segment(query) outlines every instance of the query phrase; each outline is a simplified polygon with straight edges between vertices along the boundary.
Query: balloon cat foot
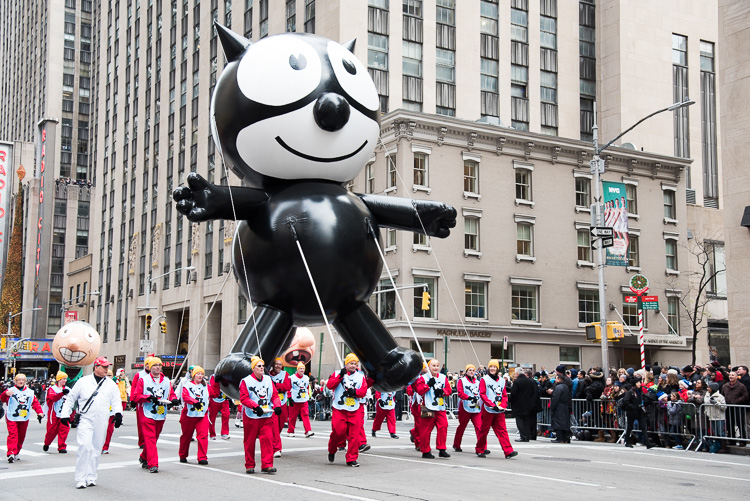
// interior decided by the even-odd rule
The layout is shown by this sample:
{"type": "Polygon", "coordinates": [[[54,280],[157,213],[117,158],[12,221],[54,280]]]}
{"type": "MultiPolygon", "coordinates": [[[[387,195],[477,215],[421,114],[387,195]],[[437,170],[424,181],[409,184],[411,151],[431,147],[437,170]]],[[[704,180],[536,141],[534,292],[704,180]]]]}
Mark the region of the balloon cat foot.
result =
{"type": "Polygon", "coordinates": [[[251,362],[251,354],[239,353],[231,353],[218,363],[215,369],[214,376],[224,393],[235,400],[239,400],[239,384],[245,377],[252,373],[251,362]]]}
{"type": "Polygon", "coordinates": [[[375,388],[380,391],[396,391],[402,388],[416,379],[420,373],[423,365],[423,361],[419,354],[412,350],[402,347],[398,347],[391,350],[383,361],[379,364],[376,372],[368,374],[375,380],[375,388]]]}

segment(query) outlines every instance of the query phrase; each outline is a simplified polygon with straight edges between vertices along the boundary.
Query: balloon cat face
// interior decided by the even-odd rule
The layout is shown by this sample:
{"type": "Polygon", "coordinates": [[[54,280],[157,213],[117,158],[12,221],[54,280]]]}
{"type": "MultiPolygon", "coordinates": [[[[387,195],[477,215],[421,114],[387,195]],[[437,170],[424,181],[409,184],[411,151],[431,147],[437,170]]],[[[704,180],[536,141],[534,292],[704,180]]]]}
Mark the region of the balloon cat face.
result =
{"type": "Polygon", "coordinates": [[[254,43],[218,25],[217,29],[229,61],[217,83],[211,105],[211,119],[213,136],[227,163],[248,186],[264,188],[283,180],[308,180],[317,179],[345,183],[353,179],[372,156],[379,133],[379,97],[366,68],[352,53],[354,41],[345,46],[312,34],[290,33],[271,36],[254,43]]]}

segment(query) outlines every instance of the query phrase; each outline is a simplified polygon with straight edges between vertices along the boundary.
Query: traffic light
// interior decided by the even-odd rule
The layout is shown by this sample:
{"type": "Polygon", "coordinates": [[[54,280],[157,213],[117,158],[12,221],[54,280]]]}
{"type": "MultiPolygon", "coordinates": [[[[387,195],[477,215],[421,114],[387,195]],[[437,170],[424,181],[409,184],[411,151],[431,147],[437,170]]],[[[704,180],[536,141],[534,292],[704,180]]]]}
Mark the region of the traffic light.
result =
{"type": "MultiPolygon", "coordinates": [[[[618,341],[624,337],[624,328],[621,323],[614,321],[608,321],[606,326],[607,330],[607,339],[610,341],[618,341]]],[[[585,327],[586,341],[601,342],[601,322],[595,322],[589,324],[585,327]]]]}
{"type": "Polygon", "coordinates": [[[422,295],[422,304],[421,309],[424,310],[429,310],[430,306],[430,299],[431,297],[428,291],[425,290],[422,295]]]}
{"type": "Polygon", "coordinates": [[[165,320],[161,320],[159,324],[160,324],[161,333],[164,334],[168,333],[167,332],[167,323],[165,320]]]}
{"type": "Polygon", "coordinates": [[[146,331],[149,331],[151,326],[152,320],[152,316],[150,313],[146,315],[145,320],[146,324],[145,325],[146,331]]]}

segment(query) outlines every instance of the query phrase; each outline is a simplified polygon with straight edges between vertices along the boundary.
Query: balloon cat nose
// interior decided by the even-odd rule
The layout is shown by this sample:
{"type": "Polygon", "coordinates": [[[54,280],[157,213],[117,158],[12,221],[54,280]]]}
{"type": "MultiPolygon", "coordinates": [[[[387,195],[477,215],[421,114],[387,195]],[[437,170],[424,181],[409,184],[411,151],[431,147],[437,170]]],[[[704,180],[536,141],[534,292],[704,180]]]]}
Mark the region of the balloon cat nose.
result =
{"type": "Polygon", "coordinates": [[[314,118],[319,127],[328,132],[334,132],[340,130],[348,122],[350,115],[350,107],[347,101],[341,95],[333,93],[326,93],[319,98],[314,107],[314,118]]]}

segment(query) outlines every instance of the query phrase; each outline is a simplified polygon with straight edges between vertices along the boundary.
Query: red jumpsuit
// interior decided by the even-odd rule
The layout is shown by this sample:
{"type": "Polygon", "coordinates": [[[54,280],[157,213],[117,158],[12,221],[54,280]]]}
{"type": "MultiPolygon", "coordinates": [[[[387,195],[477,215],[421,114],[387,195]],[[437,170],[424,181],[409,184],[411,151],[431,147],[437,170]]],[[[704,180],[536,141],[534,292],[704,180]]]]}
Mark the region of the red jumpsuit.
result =
{"type": "MultiPolygon", "coordinates": [[[[164,425],[165,419],[153,419],[149,413],[144,412],[144,405],[150,404],[149,397],[153,394],[146,392],[145,388],[149,387],[153,384],[164,384],[165,376],[160,374],[160,378],[155,381],[150,374],[143,378],[139,378],[136,385],[131,391],[131,401],[137,402],[141,416],[141,427],[144,443],[144,447],[140,457],[141,460],[145,461],[149,468],[154,467],[158,467],[158,458],[157,441],[164,425]]],[[[177,400],[172,386],[167,379],[169,391],[167,400],[177,400]]],[[[159,417],[163,416],[166,417],[166,405],[162,413],[158,414],[159,417]]],[[[162,404],[156,407],[162,407],[162,404]]]]}
{"type": "MultiPolygon", "coordinates": [[[[423,454],[431,452],[430,441],[430,436],[433,428],[437,428],[436,439],[436,448],[440,451],[444,451],[447,447],[446,442],[448,425],[446,411],[433,411],[433,417],[421,417],[420,422],[421,433],[420,434],[420,449],[423,454]]],[[[417,393],[423,396],[431,390],[421,375],[414,383],[417,393]]],[[[445,383],[443,387],[444,395],[443,399],[451,394],[451,387],[447,382],[447,378],[441,374],[436,377],[441,377],[445,379],[445,383]]]]}
{"type": "MultiPolygon", "coordinates": [[[[507,431],[506,424],[505,413],[491,413],[487,411],[488,405],[491,409],[495,404],[487,396],[487,390],[484,378],[480,382],[480,395],[484,404],[481,415],[481,426],[475,450],[478,454],[484,452],[487,448],[487,438],[491,427],[494,431],[506,457],[513,452],[507,431]]],[[[507,388],[503,386],[502,397],[500,403],[500,407],[507,408],[507,388]]]]}
{"type": "Polygon", "coordinates": [[[415,390],[413,382],[411,385],[406,386],[406,392],[410,399],[410,409],[414,422],[414,427],[410,429],[411,440],[415,445],[415,449],[420,449],[421,418],[421,397],[415,390]]]}
{"type": "MultiPolygon", "coordinates": [[[[360,403],[357,409],[352,411],[335,408],[335,402],[332,411],[332,431],[328,445],[328,450],[329,454],[335,454],[339,445],[346,441],[348,445],[346,455],[346,463],[354,461],[358,458],[359,450],[359,446],[363,443],[361,437],[364,432],[362,419],[364,412],[360,403]]],[[[334,390],[334,400],[336,400],[337,389],[341,384],[343,379],[339,372],[335,372],[328,380],[326,385],[329,389],[334,390]]],[[[362,376],[362,383],[360,387],[356,389],[355,399],[361,399],[365,397],[367,392],[367,383],[362,376]]]]}
{"type": "Polygon", "coordinates": [[[44,440],[44,446],[49,446],[57,436],[58,442],[58,451],[65,451],[67,447],[66,441],[71,427],[60,424],[60,419],[55,410],[56,403],[62,401],[66,393],[60,392],[56,392],[51,385],[47,392],[45,401],[48,407],[47,431],[44,440]]]}
{"type": "Polygon", "coordinates": [[[208,387],[210,397],[208,411],[208,433],[211,438],[217,437],[215,429],[217,415],[221,413],[222,420],[221,427],[221,437],[229,436],[230,407],[228,398],[222,392],[218,383],[212,374],[209,380],[208,387]],[[213,399],[220,399],[223,398],[223,402],[217,402],[213,399]]]}
{"type": "Polygon", "coordinates": [[[289,407],[287,404],[287,394],[291,389],[291,380],[288,374],[283,370],[277,374],[272,371],[270,375],[274,384],[275,390],[280,401],[281,414],[272,416],[273,434],[273,447],[274,453],[282,451],[281,431],[288,421],[289,407]],[[283,382],[278,382],[275,380],[283,378],[283,382]]]}
{"type": "MultiPolygon", "coordinates": [[[[25,410],[25,420],[15,421],[10,419],[11,415],[11,406],[9,405],[6,414],[6,422],[8,431],[7,442],[7,456],[15,455],[19,454],[24,442],[29,422],[28,409],[25,410]]],[[[35,395],[30,405],[38,415],[43,415],[43,410],[35,395]]],[[[0,402],[9,403],[10,396],[4,391],[0,395],[0,402]]],[[[28,389],[25,385],[21,391],[28,389]]],[[[13,386],[11,389],[17,387],[13,386]]]]}
{"type": "Polygon", "coordinates": [[[107,454],[112,436],[114,431],[114,419],[115,415],[110,406],[110,413],[105,441],[103,445],[102,453],[107,454]]]}
{"type": "Polygon", "coordinates": [[[182,399],[185,404],[182,409],[180,421],[182,431],[178,454],[181,459],[187,458],[193,433],[195,433],[198,446],[198,450],[197,457],[198,461],[207,460],[208,434],[209,427],[207,411],[205,407],[205,402],[201,402],[204,406],[201,411],[191,411],[191,413],[196,414],[204,413],[202,416],[189,416],[188,412],[193,405],[199,403],[197,399],[193,397],[186,384],[182,390],[182,399]]]}
{"type": "Polygon", "coordinates": [[[461,401],[458,403],[458,416],[459,424],[455,433],[453,448],[460,449],[463,435],[466,428],[469,422],[473,424],[475,431],[478,437],[481,427],[481,412],[470,412],[466,411],[462,401],[469,401],[473,396],[464,392],[463,382],[463,378],[460,378],[457,383],[456,387],[457,393],[461,401]]]}
{"type": "Polygon", "coordinates": [[[396,424],[395,409],[383,409],[380,404],[382,393],[377,391],[374,394],[376,404],[375,406],[376,412],[372,428],[373,431],[379,431],[384,420],[386,420],[387,427],[390,434],[395,434],[396,430],[396,424]]]}
{"type": "MultiPolygon", "coordinates": [[[[144,446],[143,435],[141,425],[141,410],[140,406],[136,406],[135,410],[136,412],[136,426],[138,438],[138,446],[143,449],[144,446]]],[[[131,402],[135,402],[132,397],[132,392],[136,387],[141,376],[141,375],[145,374],[145,369],[136,373],[133,377],[131,384],[131,402]]]]}
{"type": "MultiPolygon", "coordinates": [[[[260,439],[261,459],[261,469],[273,467],[273,415],[266,417],[253,418],[249,417],[244,409],[242,410],[244,439],[243,443],[245,451],[245,465],[246,469],[254,469],[256,464],[255,459],[255,445],[256,439],[260,439]]],[[[241,381],[240,386],[240,401],[242,405],[252,410],[256,408],[259,404],[251,398],[245,383],[241,381]]],[[[277,392],[271,391],[271,400],[273,409],[280,407],[280,403],[277,392]]],[[[254,373],[247,377],[255,378],[254,373]]],[[[273,387],[273,381],[269,382],[273,387]]],[[[270,381],[270,376],[263,376],[268,377],[270,381]]]]}
{"type": "MultiPolygon", "coordinates": [[[[297,417],[299,416],[306,434],[311,431],[311,427],[309,417],[309,406],[308,402],[310,389],[308,380],[306,389],[304,391],[303,401],[297,401],[293,399],[297,397],[297,395],[290,397],[291,405],[288,410],[288,421],[289,423],[287,432],[290,434],[294,434],[297,417]]],[[[301,380],[307,377],[306,375],[300,376],[296,373],[289,377],[290,383],[290,387],[294,386],[296,382],[293,378],[301,380]]],[[[293,389],[291,393],[295,393],[293,389]]]]}

